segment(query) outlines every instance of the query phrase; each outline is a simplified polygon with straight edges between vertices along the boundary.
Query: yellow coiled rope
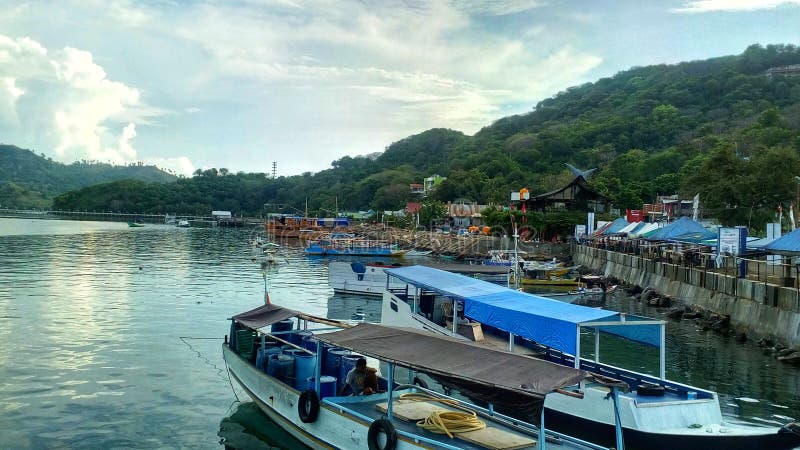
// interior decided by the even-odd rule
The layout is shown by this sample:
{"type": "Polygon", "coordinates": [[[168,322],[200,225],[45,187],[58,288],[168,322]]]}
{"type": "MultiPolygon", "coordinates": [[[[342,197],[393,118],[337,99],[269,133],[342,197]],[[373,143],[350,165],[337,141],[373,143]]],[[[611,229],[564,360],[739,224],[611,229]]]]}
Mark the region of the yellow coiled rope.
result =
{"type": "Polygon", "coordinates": [[[484,429],[486,426],[485,422],[481,421],[474,412],[466,412],[446,411],[441,410],[432,412],[428,418],[418,421],[417,426],[438,434],[447,434],[451,439],[454,433],[460,433],[484,429]]]}
{"type": "MultiPolygon", "coordinates": [[[[441,434],[447,434],[451,439],[455,433],[460,433],[484,429],[487,425],[477,417],[476,413],[471,411],[467,412],[438,410],[433,412],[425,419],[417,422],[417,426],[434,433],[441,434]]],[[[456,405],[457,402],[453,400],[436,398],[422,393],[407,393],[400,396],[400,400],[415,401],[419,401],[438,402],[450,405],[456,405]]]]}

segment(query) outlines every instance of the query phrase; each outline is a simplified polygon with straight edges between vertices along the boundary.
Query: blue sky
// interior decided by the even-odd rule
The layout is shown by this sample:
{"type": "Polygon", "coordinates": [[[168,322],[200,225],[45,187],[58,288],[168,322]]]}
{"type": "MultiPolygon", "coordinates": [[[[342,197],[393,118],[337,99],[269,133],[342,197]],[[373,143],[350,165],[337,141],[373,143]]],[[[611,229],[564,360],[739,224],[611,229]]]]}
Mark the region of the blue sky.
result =
{"type": "Polygon", "coordinates": [[[800,43],[800,0],[557,1],[553,0],[370,1],[241,0],[237,1],[109,0],[0,2],[0,141],[37,151],[65,163],[83,159],[119,163],[141,161],[187,174],[198,168],[225,167],[232,171],[268,172],[276,160],[279,176],[326,169],[337,158],[378,152],[398,140],[437,126],[472,134],[500,117],[530,111],[537,102],[571,86],[609,76],[633,66],[677,62],[740,53],[751,43],[800,43]]]}

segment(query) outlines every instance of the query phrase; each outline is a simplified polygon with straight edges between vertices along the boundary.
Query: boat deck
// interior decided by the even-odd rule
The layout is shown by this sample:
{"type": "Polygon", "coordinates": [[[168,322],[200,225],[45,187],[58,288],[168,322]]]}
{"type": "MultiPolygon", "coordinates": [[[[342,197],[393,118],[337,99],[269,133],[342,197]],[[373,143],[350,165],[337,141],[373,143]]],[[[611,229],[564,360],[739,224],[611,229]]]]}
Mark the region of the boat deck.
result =
{"type": "MultiPolygon", "coordinates": [[[[451,439],[447,435],[434,433],[417,426],[416,421],[428,416],[434,410],[460,411],[454,407],[436,402],[428,402],[399,400],[395,397],[393,408],[393,424],[397,430],[415,434],[426,438],[443,442],[449,445],[468,450],[478,450],[495,449],[499,450],[528,449],[536,448],[537,435],[517,431],[508,426],[478,416],[483,421],[487,423],[487,428],[481,431],[464,433],[451,439]]],[[[385,416],[387,404],[387,398],[385,394],[368,397],[335,397],[325,399],[333,403],[375,420],[385,416]]],[[[570,443],[556,437],[548,437],[548,444],[556,444],[562,449],[586,449],[584,447],[570,443]]]]}

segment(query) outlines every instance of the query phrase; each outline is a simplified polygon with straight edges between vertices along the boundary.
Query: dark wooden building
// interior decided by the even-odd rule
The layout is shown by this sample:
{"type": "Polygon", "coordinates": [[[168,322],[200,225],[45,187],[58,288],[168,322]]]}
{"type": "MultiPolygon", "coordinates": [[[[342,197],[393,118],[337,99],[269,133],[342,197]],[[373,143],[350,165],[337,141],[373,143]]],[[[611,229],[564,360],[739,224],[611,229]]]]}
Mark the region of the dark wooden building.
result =
{"type": "Polygon", "coordinates": [[[530,211],[566,210],[573,211],[592,211],[598,213],[609,212],[611,205],[611,200],[590,187],[583,176],[577,176],[567,185],[557,190],[531,197],[524,201],[526,209],[530,211]]]}

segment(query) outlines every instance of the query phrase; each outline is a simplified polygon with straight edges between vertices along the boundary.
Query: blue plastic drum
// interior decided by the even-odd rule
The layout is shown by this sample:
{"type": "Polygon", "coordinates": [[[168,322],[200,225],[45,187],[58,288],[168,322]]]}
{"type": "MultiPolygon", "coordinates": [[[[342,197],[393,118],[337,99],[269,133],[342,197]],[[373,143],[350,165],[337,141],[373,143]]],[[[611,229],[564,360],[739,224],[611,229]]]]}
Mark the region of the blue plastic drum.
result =
{"type": "Polygon", "coordinates": [[[274,346],[269,346],[258,349],[256,361],[256,367],[265,372],[267,369],[268,360],[269,356],[274,354],[276,355],[281,353],[281,348],[277,346],[273,345],[274,346]]]}
{"type": "Polygon", "coordinates": [[[342,356],[352,354],[349,350],[335,348],[327,351],[324,366],[324,374],[338,378],[339,376],[340,361],[342,356]]]}
{"type": "Polygon", "coordinates": [[[278,367],[276,376],[284,382],[293,385],[294,383],[294,368],[295,356],[283,354],[277,356],[277,365],[278,367]]]}
{"type": "Polygon", "coordinates": [[[303,345],[303,339],[314,334],[310,331],[295,331],[295,332],[291,334],[290,342],[291,342],[296,345],[301,346],[303,345]]]}
{"type": "Polygon", "coordinates": [[[295,355],[294,364],[294,374],[295,378],[294,385],[295,388],[302,391],[306,388],[308,378],[313,377],[316,365],[316,357],[303,352],[304,353],[295,355]]]}
{"type": "Polygon", "coordinates": [[[286,319],[279,322],[273,323],[271,326],[271,332],[274,333],[278,332],[291,331],[294,327],[294,321],[291,319],[286,319]]]}
{"type": "MultiPolygon", "coordinates": [[[[329,376],[320,376],[320,399],[322,398],[336,396],[337,394],[337,378],[329,376]]],[[[308,382],[307,389],[314,390],[315,386],[315,378],[310,376],[307,380],[308,382]]]]}
{"type": "Polygon", "coordinates": [[[278,358],[279,354],[275,353],[277,354],[272,354],[268,355],[267,359],[266,372],[268,375],[276,378],[280,378],[278,373],[280,368],[278,362],[278,358]]]}

